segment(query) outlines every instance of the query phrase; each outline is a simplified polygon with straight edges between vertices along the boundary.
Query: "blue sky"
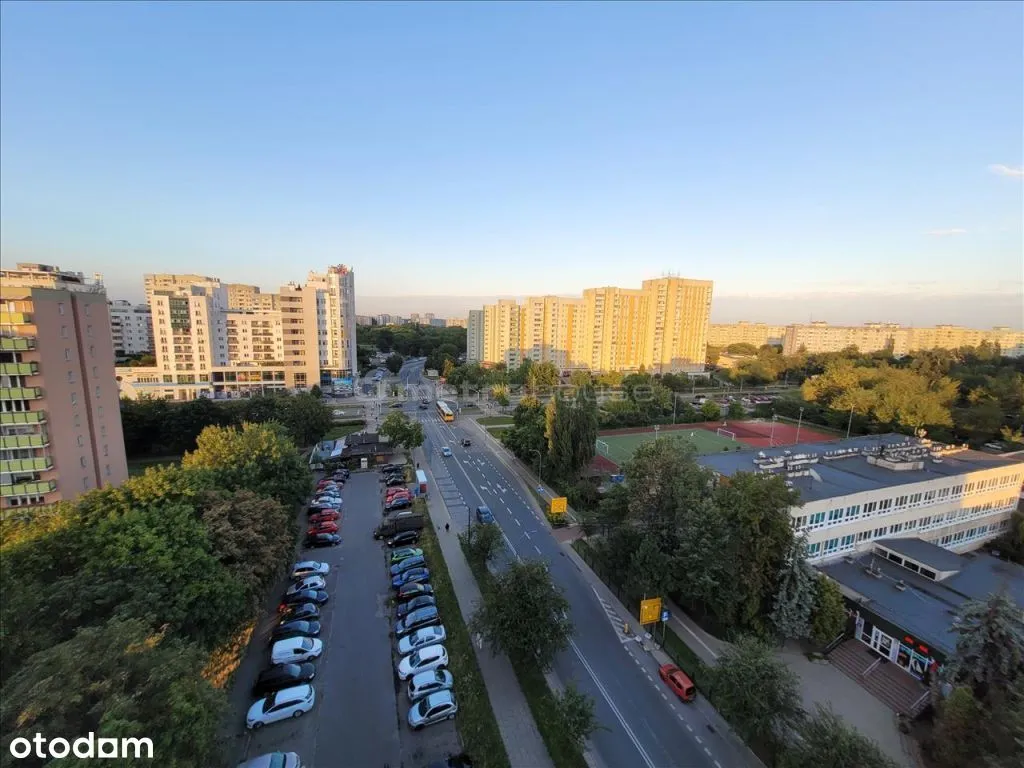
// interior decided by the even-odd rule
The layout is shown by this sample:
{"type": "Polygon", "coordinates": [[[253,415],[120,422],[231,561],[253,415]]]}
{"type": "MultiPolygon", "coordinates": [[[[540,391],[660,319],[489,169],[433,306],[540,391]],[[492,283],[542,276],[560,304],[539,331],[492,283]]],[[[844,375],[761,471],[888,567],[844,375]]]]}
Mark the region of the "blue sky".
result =
{"type": "MultiPolygon", "coordinates": [[[[747,298],[777,321],[805,319],[808,309],[824,301],[825,319],[1022,324],[1024,165],[1024,11],[1019,3],[130,4],[3,3],[0,47],[0,244],[4,261],[34,259],[106,275],[112,296],[140,298],[143,271],[195,271],[271,288],[342,261],[355,267],[359,297],[574,294],[591,285],[637,285],[667,271],[716,281],[716,296],[747,298]],[[859,316],[827,317],[827,307],[848,303],[859,316]]],[[[368,297],[366,311],[385,311],[368,297]]]]}

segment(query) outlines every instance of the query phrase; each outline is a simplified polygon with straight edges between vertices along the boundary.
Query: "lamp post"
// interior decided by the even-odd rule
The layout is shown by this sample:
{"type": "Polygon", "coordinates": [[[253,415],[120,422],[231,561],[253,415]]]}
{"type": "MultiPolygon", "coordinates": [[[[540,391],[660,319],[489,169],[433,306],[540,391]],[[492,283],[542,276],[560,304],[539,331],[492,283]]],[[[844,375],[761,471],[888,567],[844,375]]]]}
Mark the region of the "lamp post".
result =
{"type": "Polygon", "coordinates": [[[802,416],[804,411],[804,407],[800,407],[799,412],[798,427],[797,425],[796,437],[794,443],[796,445],[799,441],[799,437],[802,424],[802,416]]]}
{"type": "Polygon", "coordinates": [[[850,437],[852,425],[852,420],[854,413],[854,407],[851,407],[846,436],[848,440],[850,437]]]}
{"type": "Polygon", "coordinates": [[[773,410],[772,415],[770,437],[770,446],[774,448],[774,431],[777,420],[777,415],[773,410]]]}
{"type": "Polygon", "coordinates": [[[542,475],[543,467],[543,456],[539,449],[532,449],[532,452],[536,454],[538,458],[538,475],[542,481],[543,479],[542,475]]]}

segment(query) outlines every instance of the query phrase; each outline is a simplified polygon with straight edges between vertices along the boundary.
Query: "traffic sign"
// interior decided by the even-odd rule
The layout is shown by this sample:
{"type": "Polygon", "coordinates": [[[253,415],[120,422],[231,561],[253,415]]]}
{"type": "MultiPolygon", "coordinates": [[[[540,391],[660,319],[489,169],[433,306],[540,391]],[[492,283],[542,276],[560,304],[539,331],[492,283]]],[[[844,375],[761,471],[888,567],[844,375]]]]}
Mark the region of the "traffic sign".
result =
{"type": "Polygon", "coordinates": [[[549,512],[552,514],[565,514],[567,510],[567,497],[555,497],[550,500],[549,507],[549,512]]]}
{"type": "Polygon", "coordinates": [[[661,622],[665,623],[669,621],[670,617],[670,613],[667,609],[663,609],[661,613],[661,622]]]}
{"type": "Polygon", "coordinates": [[[643,625],[657,623],[661,614],[662,608],[662,599],[659,597],[642,600],[640,606],[640,623],[643,625]]]}

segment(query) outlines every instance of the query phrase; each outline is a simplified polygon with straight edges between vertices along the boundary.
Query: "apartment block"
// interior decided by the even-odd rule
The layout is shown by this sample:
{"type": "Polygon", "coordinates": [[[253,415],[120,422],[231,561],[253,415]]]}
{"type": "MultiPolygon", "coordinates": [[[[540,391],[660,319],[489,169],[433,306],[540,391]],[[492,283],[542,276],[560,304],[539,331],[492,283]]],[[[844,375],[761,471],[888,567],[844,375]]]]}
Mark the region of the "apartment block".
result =
{"type": "Polygon", "coordinates": [[[521,307],[521,337],[519,342],[523,359],[529,359],[535,363],[551,362],[562,371],[575,367],[573,350],[581,346],[582,311],[583,303],[581,299],[552,296],[528,297],[521,307]]]}
{"type": "Polygon", "coordinates": [[[467,319],[467,361],[471,363],[480,363],[484,362],[484,310],[470,310],[467,319]]]}
{"type": "Polygon", "coordinates": [[[861,326],[834,326],[822,321],[805,324],[786,325],[783,343],[783,353],[789,355],[796,354],[802,350],[811,353],[837,352],[852,346],[865,353],[889,349],[898,357],[915,351],[937,349],[954,349],[965,346],[977,346],[984,342],[997,345],[1011,355],[1024,347],[1024,331],[1000,327],[987,330],[971,329],[949,325],[943,325],[927,328],[910,327],[889,323],[868,323],[861,326]]]}
{"type": "Polygon", "coordinates": [[[247,392],[281,388],[305,389],[316,385],[343,389],[351,386],[356,367],[354,272],[342,264],[320,273],[310,271],[305,284],[288,283],[276,294],[261,293],[256,287],[222,283],[215,278],[201,277],[196,283],[188,283],[189,276],[160,275],[150,295],[158,370],[151,373],[135,369],[120,371],[122,389],[127,397],[148,387],[176,400],[208,396],[217,398],[242,396],[247,392]]]}
{"type": "Polygon", "coordinates": [[[448,318],[445,322],[447,327],[456,327],[467,328],[468,322],[467,318],[448,318]]]}
{"type": "Polygon", "coordinates": [[[518,367],[522,360],[521,339],[521,312],[518,303],[513,300],[500,300],[495,304],[483,307],[484,318],[482,362],[491,365],[502,363],[511,368],[518,367]]]}
{"type": "Polygon", "coordinates": [[[643,364],[646,370],[658,373],[685,371],[703,371],[705,361],[713,288],[713,282],[671,277],[643,281],[642,289],[645,299],[640,313],[645,325],[644,333],[643,364]]]}
{"type": "Polygon", "coordinates": [[[112,341],[116,356],[130,356],[153,352],[154,342],[151,311],[148,305],[134,305],[129,301],[108,301],[112,341]]]}
{"type": "Polygon", "coordinates": [[[0,509],[36,507],[74,498],[83,492],[126,480],[128,475],[114,371],[114,353],[108,303],[101,275],[91,277],[42,264],[18,264],[16,269],[0,269],[0,509]]]}
{"type": "Polygon", "coordinates": [[[221,282],[216,278],[191,274],[172,274],[162,273],[160,274],[144,274],[144,287],[147,306],[150,302],[150,297],[157,291],[174,291],[194,285],[217,287],[221,282]]]}
{"type": "Polygon", "coordinates": [[[782,345],[785,333],[785,326],[774,325],[742,321],[732,324],[709,324],[707,345],[724,348],[732,344],[746,343],[759,347],[767,344],[774,345],[782,345]]]}

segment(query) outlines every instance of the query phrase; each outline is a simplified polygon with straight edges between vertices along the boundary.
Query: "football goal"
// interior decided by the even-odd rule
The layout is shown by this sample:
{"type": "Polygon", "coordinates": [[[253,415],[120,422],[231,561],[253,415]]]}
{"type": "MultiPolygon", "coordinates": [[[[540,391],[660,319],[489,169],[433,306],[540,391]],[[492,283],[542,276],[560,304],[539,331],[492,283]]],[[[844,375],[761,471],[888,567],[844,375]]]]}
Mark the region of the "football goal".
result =
{"type": "Polygon", "coordinates": [[[609,457],[609,447],[606,441],[598,439],[596,443],[597,452],[601,455],[605,457],[609,457]]]}
{"type": "Polygon", "coordinates": [[[734,432],[721,428],[717,428],[716,432],[719,436],[728,438],[733,441],[737,440],[734,432]]]}

